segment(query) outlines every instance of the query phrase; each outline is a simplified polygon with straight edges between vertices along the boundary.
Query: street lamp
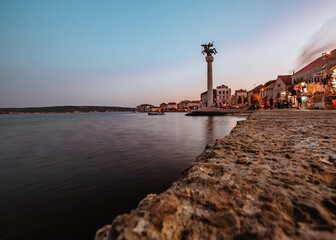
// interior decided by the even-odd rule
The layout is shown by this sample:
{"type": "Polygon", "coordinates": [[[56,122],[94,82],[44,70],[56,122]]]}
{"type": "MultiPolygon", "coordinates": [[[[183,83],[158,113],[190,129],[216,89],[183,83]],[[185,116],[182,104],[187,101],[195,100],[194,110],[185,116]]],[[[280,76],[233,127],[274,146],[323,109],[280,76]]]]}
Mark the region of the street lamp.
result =
{"type": "Polygon", "coordinates": [[[323,52],[322,55],[323,59],[326,63],[325,67],[326,65],[326,68],[325,68],[327,72],[328,68],[328,55],[332,54],[331,53],[331,51],[327,51],[329,52],[323,52]]]}

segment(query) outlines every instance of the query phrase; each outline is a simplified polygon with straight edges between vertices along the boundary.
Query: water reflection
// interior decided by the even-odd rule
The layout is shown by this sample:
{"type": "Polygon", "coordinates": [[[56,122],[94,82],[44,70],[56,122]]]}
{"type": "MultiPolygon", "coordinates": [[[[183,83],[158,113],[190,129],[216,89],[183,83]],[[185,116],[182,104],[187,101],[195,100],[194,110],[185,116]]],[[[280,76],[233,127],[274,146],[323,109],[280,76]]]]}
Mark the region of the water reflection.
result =
{"type": "Polygon", "coordinates": [[[136,207],[139,201],[149,193],[159,193],[168,188],[173,181],[177,179],[184,168],[188,167],[204,148],[205,144],[213,144],[215,139],[227,135],[235,125],[238,118],[222,117],[187,117],[178,113],[169,113],[165,116],[150,117],[145,114],[107,113],[103,114],[54,114],[32,115],[0,115],[0,239],[64,239],[92,239],[96,230],[113,219],[116,215],[127,212],[136,207]],[[16,230],[20,225],[20,231],[16,230]]]}
{"type": "Polygon", "coordinates": [[[207,116],[206,127],[206,138],[207,144],[212,143],[215,138],[215,133],[214,135],[215,131],[214,120],[214,116],[207,116]]]}

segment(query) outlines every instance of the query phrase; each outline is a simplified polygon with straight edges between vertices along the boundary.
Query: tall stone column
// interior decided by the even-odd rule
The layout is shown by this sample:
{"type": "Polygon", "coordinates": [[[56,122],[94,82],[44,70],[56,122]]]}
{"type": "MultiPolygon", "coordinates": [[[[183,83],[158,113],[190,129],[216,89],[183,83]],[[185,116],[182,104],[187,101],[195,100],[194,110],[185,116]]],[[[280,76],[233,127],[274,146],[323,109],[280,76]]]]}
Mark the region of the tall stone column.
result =
{"type": "Polygon", "coordinates": [[[212,62],[214,61],[214,57],[212,56],[206,56],[207,68],[207,102],[207,107],[211,107],[213,103],[213,97],[214,99],[213,92],[213,87],[212,70],[212,62]]]}

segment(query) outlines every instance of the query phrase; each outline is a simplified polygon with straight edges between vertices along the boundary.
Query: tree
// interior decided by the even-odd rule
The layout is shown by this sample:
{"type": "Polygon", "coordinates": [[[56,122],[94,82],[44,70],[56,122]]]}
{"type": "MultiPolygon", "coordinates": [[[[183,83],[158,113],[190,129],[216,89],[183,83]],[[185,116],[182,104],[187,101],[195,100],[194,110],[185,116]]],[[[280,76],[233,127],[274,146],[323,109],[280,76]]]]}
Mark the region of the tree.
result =
{"type": "Polygon", "coordinates": [[[261,100],[260,96],[257,94],[252,94],[251,97],[251,103],[254,104],[258,104],[261,100]]]}

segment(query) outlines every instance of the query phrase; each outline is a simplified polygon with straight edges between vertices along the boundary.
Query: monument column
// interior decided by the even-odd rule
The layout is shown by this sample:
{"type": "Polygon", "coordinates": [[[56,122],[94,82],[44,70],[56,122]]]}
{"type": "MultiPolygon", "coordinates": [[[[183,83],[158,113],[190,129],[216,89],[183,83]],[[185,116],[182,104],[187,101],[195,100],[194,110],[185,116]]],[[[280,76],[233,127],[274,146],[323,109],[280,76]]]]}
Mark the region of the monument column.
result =
{"type": "Polygon", "coordinates": [[[212,70],[212,62],[214,61],[214,57],[212,56],[206,56],[207,68],[207,102],[207,107],[211,107],[213,103],[213,97],[214,99],[213,92],[213,87],[212,70]]]}
{"type": "Polygon", "coordinates": [[[211,107],[213,103],[214,99],[213,92],[213,87],[212,68],[212,63],[214,60],[214,56],[213,58],[212,54],[216,54],[217,52],[215,48],[213,48],[213,42],[211,43],[201,45],[204,49],[201,53],[204,55],[206,55],[207,69],[207,107],[211,107]]]}

